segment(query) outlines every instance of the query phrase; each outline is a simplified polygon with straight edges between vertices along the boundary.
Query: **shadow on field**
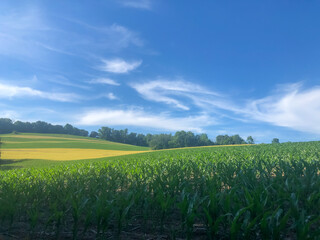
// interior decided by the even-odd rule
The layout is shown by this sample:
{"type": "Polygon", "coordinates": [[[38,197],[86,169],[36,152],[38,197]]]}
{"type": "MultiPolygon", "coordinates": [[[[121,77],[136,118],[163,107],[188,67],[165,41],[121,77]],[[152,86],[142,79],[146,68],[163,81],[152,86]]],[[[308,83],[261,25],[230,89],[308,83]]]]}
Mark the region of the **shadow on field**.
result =
{"type": "Polygon", "coordinates": [[[12,159],[0,159],[0,170],[8,170],[22,168],[22,166],[16,166],[18,165],[10,166],[10,164],[14,164],[24,162],[29,160],[27,159],[16,160],[12,159]]]}

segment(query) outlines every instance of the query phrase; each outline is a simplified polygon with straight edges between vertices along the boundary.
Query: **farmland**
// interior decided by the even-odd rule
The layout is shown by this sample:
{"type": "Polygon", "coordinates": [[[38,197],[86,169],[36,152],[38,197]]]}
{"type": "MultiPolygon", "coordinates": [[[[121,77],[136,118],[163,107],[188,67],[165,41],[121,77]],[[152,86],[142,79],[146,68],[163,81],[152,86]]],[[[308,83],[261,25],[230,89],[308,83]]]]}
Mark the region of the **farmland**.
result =
{"type": "Polygon", "coordinates": [[[0,170],[3,169],[27,167],[36,167],[51,166],[60,164],[64,161],[75,160],[98,159],[103,158],[137,153],[150,150],[148,148],[116,143],[92,138],[75,136],[70,135],[50,134],[2,134],[0,136],[2,140],[2,161],[0,166],[0,170]]]}
{"type": "MultiPolygon", "coordinates": [[[[320,142],[309,142],[227,147],[208,147],[157,151],[93,160],[70,161],[50,167],[17,169],[0,172],[0,233],[16,236],[27,236],[31,239],[148,239],[160,237],[165,239],[320,239],[320,152],[320,142]]],[[[15,144],[22,146],[22,140],[15,144]]]]}

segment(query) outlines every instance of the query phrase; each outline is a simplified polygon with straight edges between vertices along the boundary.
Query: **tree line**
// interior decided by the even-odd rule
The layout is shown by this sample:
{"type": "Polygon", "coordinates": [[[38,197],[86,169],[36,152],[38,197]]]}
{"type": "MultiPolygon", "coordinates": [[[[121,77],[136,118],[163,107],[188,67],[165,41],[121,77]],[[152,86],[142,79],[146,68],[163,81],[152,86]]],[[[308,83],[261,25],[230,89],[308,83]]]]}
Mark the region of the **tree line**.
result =
{"type": "Polygon", "coordinates": [[[70,124],[67,124],[63,126],[61,125],[53,125],[49,123],[43,121],[31,122],[27,122],[17,121],[13,122],[11,119],[7,118],[0,118],[0,134],[13,133],[11,132],[33,133],[47,133],[62,134],[66,134],[82,136],[88,136],[88,131],[74,127],[70,124]]]}
{"type": "Polygon", "coordinates": [[[43,121],[31,122],[13,121],[8,118],[0,118],[0,134],[13,133],[11,132],[34,133],[43,133],[66,134],[88,137],[88,135],[93,138],[98,138],[110,141],[140,146],[145,146],[154,149],[166,149],[170,148],[193,147],[197,146],[220,145],[245,144],[253,144],[254,142],[253,138],[249,136],[246,141],[238,135],[229,136],[227,135],[218,135],[215,141],[209,140],[207,133],[195,134],[189,131],[178,131],[174,134],[140,134],[132,132],[129,133],[128,129],[117,130],[113,128],[106,127],[102,127],[97,131],[91,131],[90,136],[88,131],[74,127],[70,124],[63,125],[53,125],[43,121]]]}
{"type": "Polygon", "coordinates": [[[105,140],[122,143],[135,145],[142,146],[147,146],[153,149],[161,149],[176,148],[187,147],[202,146],[215,145],[250,144],[254,143],[253,137],[249,136],[246,141],[238,135],[229,136],[227,135],[220,135],[216,137],[216,141],[213,141],[208,138],[207,134],[204,133],[200,134],[195,134],[189,131],[178,131],[174,134],[138,134],[133,132],[129,133],[128,129],[118,130],[112,128],[106,127],[102,127],[96,133],[95,131],[91,132],[90,137],[98,137],[105,140]]]}

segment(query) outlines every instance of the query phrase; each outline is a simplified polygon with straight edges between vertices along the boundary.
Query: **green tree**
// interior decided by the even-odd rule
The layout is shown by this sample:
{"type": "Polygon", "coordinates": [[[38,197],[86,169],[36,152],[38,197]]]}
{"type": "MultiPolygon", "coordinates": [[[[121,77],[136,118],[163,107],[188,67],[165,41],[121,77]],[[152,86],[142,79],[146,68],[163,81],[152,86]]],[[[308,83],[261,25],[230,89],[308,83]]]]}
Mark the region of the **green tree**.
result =
{"type": "Polygon", "coordinates": [[[246,141],[247,141],[248,144],[254,144],[254,140],[252,136],[248,136],[246,141]]]}
{"type": "Polygon", "coordinates": [[[2,146],[1,137],[0,139],[0,163],[1,161],[1,144],[2,146]]]}
{"type": "Polygon", "coordinates": [[[219,145],[226,145],[231,144],[231,140],[229,136],[227,135],[218,135],[216,138],[216,143],[219,145]]]}
{"type": "Polygon", "coordinates": [[[89,137],[94,138],[98,137],[99,134],[95,131],[91,131],[90,135],[89,136],[89,137]]]}
{"type": "Polygon", "coordinates": [[[243,140],[245,139],[243,139],[237,134],[232,136],[231,135],[232,143],[230,144],[244,144],[247,143],[243,140]]]}
{"type": "Polygon", "coordinates": [[[112,129],[108,127],[102,127],[97,131],[99,132],[99,136],[100,138],[106,140],[110,140],[108,141],[112,140],[111,137],[112,129]]]}
{"type": "Polygon", "coordinates": [[[10,133],[14,130],[13,127],[13,123],[11,119],[5,118],[0,118],[0,134],[9,133],[10,133]]]}
{"type": "Polygon", "coordinates": [[[196,145],[203,146],[212,145],[213,143],[208,137],[208,135],[204,133],[203,133],[199,135],[198,136],[198,144],[196,145]]]}
{"type": "Polygon", "coordinates": [[[172,135],[170,134],[157,134],[159,135],[154,135],[149,143],[150,147],[154,150],[161,149],[165,149],[170,148],[169,143],[172,139],[172,135]]]}
{"type": "Polygon", "coordinates": [[[279,144],[280,142],[278,138],[273,138],[272,140],[272,144],[279,144]]]}

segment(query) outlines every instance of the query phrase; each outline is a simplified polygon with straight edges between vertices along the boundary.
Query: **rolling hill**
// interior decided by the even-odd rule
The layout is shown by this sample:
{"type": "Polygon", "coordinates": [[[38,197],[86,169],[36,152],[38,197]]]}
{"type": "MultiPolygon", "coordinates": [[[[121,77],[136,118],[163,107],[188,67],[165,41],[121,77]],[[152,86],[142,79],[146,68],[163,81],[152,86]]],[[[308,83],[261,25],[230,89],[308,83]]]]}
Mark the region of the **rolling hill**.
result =
{"type": "Polygon", "coordinates": [[[149,151],[150,149],[146,147],[142,147],[118,143],[97,139],[69,135],[24,133],[22,134],[6,134],[0,135],[2,142],[1,150],[2,154],[1,159],[1,168],[5,168],[10,166],[15,167],[20,167],[43,166],[55,164],[56,161],[85,160],[83,159],[99,159],[108,157],[132,154],[149,151]]]}

